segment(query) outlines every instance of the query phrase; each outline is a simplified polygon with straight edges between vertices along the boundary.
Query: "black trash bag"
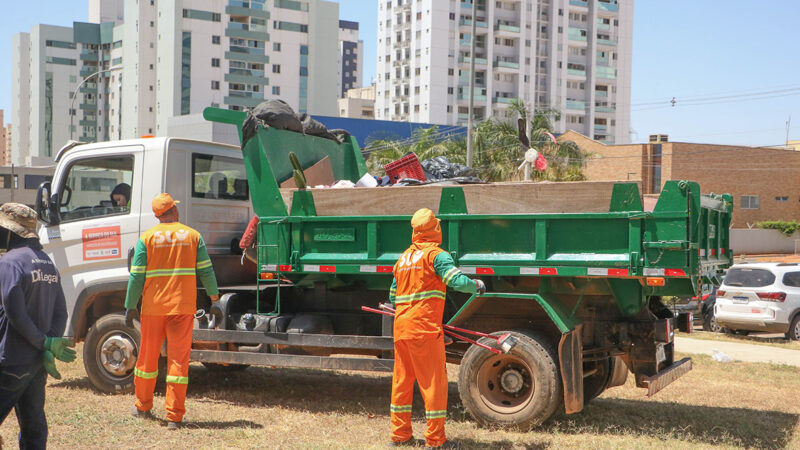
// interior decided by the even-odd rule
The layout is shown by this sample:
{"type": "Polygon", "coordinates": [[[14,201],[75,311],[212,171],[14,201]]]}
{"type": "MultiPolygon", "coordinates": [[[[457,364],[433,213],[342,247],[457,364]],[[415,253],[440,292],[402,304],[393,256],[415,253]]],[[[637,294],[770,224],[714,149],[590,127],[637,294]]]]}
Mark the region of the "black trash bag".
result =
{"type": "Polygon", "coordinates": [[[329,132],[336,136],[338,138],[339,142],[342,142],[349,141],[350,135],[349,131],[348,131],[344,129],[330,129],[329,132]]]}
{"type": "Polygon", "coordinates": [[[448,179],[464,177],[474,177],[474,172],[471,168],[461,164],[456,163],[452,163],[444,156],[440,156],[422,161],[421,165],[428,179],[448,179]]]}
{"type": "Polygon", "coordinates": [[[247,115],[242,127],[242,149],[246,145],[247,141],[255,135],[259,124],[280,129],[303,133],[303,126],[293,110],[287,103],[281,100],[268,100],[261,103],[252,109],[248,110],[247,115]]]}
{"type": "Polygon", "coordinates": [[[300,122],[302,126],[302,130],[305,134],[329,139],[335,141],[337,144],[342,142],[333,134],[323,124],[316,120],[306,113],[298,114],[295,116],[300,122]]]}

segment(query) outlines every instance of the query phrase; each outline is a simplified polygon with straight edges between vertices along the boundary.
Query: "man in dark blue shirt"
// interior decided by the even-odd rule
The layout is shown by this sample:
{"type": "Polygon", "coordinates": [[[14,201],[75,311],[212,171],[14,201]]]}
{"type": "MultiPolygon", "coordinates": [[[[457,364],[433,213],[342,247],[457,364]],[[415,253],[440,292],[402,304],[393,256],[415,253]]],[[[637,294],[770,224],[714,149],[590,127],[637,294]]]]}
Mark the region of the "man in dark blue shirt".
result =
{"type": "Polygon", "coordinates": [[[24,204],[7,203],[0,206],[0,246],[8,250],[0,259],[0,424],[15,409],[20,428],[19,441],[20,448],[46,448],[47,426],[44,410],[46,377],[48,373],[59,380],[61,375],[56,371],[54,359],[69,362],[74,360],[76,354],[71,341],[62,338],[67,318],[67,311],[59,273],[50,258],[43,252],[36,233],[36,213],[24,204]]]}

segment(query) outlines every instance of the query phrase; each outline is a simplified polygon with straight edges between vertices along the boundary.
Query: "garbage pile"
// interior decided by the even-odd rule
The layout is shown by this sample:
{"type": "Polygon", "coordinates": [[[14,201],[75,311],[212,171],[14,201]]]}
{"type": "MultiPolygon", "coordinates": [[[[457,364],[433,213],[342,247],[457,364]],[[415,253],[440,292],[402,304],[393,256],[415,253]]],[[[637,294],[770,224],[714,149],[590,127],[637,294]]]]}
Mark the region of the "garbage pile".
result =
{"type": "Polygon", "coordinates": [[[246,119],[242,127],[242,149],[255,134],[259,125],[325,138],[341,143],[350,136],[346,130],[337,129],[329,130],[324,125],[305,113],[298,114],[284,101],[275,99],[265,101],[248,111],[246,119]]]}

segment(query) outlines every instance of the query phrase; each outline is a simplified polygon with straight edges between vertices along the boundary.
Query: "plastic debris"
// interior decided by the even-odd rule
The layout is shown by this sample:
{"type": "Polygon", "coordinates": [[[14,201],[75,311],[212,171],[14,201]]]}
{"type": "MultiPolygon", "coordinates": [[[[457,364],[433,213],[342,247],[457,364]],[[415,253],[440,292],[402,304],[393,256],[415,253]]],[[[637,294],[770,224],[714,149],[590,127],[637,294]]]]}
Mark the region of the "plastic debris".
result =
{"type": "Polygon", "coordinates": [[[712,349],[712,360],[723,363],[729,363],[732,361],[730,356],[722,352],[717,349],[712,349]]]}

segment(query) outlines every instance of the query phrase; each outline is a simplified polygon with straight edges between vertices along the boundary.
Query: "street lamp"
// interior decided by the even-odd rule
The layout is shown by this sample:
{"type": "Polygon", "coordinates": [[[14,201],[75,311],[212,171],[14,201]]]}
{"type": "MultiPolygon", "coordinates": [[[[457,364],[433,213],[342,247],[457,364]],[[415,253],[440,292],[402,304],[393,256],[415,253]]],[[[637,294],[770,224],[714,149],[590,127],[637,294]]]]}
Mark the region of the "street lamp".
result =
{"type": "Polygon", "coordinates": [[[118,70],[124,68],[121,64],[107,69],[101,70],[91,74],[82,80],[76,88],[73,93],[69,111],[70,115],[70,140],[74,139],[73,138],[73,125],[75,112],[74,109],[74,103],[77,96],[78,92],[82,85],[92,78],[102,73],[118,70]]]}

